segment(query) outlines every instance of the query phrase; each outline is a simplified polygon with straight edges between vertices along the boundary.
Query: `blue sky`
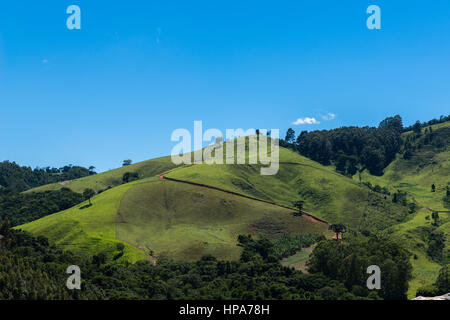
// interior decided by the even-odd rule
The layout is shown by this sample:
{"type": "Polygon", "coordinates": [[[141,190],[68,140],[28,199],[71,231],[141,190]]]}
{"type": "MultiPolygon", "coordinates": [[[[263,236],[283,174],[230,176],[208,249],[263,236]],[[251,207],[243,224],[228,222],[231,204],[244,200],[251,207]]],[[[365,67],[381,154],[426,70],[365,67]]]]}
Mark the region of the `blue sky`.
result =
{"type": "Polygon", "coordinates": [[[297,131],[333,128],[346,125],[376,125],[387,116],[400,114],[407,126],[418,120],[425,121],[448,113],[450,104],[450,1],[442,1],[250,1],[19,1],[0,4],[0,160],[9,160],[30,166],[94,165],[100,171],[120,166],[123,159],[131,159],[135,162],[169,154],[175,143],[170,141],[171,132],[179,127],[193,130],[193,120],[202,120],[204,128],[268,128],[279,128],[283,134],[291,126],[297,131]],[[366,8],[373,3],[381,7],[382,30],[368,30],[366,8]],[[73,3],[81,8],[81,30],[68,30],[66,8],[73,3]],[[307,117],[321,123],[293,125],[297,119],[307,117]]]}

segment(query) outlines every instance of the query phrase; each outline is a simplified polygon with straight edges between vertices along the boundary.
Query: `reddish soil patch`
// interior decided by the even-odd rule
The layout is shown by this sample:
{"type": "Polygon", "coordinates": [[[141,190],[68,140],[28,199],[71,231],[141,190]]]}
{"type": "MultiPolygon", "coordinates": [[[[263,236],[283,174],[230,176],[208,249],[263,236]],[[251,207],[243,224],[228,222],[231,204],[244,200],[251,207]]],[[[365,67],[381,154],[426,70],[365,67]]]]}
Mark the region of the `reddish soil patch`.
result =
{"type": "Polygon", "coordinates": [[[66,180],[68,181],[59,182],[58,184],[63,186],[69,184],[70,182],[70,180],[66,180]]]}
{"type": "MultiPolygon", "coordinates": [[[[339,232],[338,235],[338,239],[341,240],[342,240],[342,233],[339,232]]],[[[336,240],[336,234],[334,234],[333,237],[334,240],[336,240]]]]}
{"type": "Polygon", "coordinates": [[[308,214],[303,213],[303,216],[308,220],[312,222],[321,224],[326,225],[327,225],[329,224],[325,222],[312,216],[308,214]]]}

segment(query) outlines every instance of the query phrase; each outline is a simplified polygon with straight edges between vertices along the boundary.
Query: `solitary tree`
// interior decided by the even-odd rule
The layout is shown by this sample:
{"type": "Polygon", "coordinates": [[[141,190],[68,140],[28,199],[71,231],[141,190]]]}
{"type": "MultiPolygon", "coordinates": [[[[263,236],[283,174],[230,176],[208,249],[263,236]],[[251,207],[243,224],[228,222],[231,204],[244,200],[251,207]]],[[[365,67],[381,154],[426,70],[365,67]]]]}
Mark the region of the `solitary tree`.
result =
{"type": "Polygon", "coordinates": [[[431,187],[431,192],[435,192],[436,191],[436,187],[435,184],[432,184],[431,187]]]}
{"type": "Polygon", "coordinates": [[[434,211],[432,213],[433,224],[436,226],[438,225],[439,217],[439,216],[438,212],[434,211]]]}
{"type": "Polygon", "coordinates": [[[91,205],[91,198],[95,195],[95,191],[91,189],[88,188],[84,190],[83,195],[84,198],[89,200],[89,205],[91,205]]]}
{"type": "Polygon", "coordinates": [[[304,207],[304,201],[300,200],[293,202],[294,207],[298,210],[297,211],[295,215],[300,216],[302,215],[303,205],[304,207]]]}
{"type": "Polygon", "coordinates": [[[127,166],[132,164],[132,160],[128,159],[129,160],[123,160],[123,162],[122,166],[127,166]]]}
{"type": "Polygon", "coordinates": [[[450,189],[447,185],[446,190],[446,195],[442,198],[443,202],[443,206],[448,209],[450,209],[450,189]]]}
{"type": "Polygon", "coordinates": [[[290,127],[287,131],[285,139],[288,143],[293,143],[295,139],[295,131],[291,128],[290,127]]]}
{"type": "Polygon", "coordinates": [[[346,230],[346,226],[342,224],[332,224],[329,226],[329,230],[332,230],[336,235],[336,240],[339,240],[339,234],[341,234],[341,239],[343,238],[343,234],[346,230]]]}

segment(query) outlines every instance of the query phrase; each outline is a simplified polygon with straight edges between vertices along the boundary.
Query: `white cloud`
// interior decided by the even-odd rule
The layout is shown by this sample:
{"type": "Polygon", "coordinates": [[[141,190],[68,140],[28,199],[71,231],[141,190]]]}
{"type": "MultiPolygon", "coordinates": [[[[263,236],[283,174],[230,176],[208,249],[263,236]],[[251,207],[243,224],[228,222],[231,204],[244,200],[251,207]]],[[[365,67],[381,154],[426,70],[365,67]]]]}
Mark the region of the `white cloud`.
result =
{"type": "Polygon", "coordinates": [[[293,123],[294,125],[298,125],[309,124],[307,125],[313,124],[317,124],[321,123],[318,121],[313,117],[306,117],[304,118],[299,118],[294,122],[293,123]]]}
{"type": "Polygon", "coordinates": [[[333,120],[336,116],[336,114],[332,113],[327,113],[327,115],[323,115],[319,116],[324,120],[326,121],[333,120]]]}

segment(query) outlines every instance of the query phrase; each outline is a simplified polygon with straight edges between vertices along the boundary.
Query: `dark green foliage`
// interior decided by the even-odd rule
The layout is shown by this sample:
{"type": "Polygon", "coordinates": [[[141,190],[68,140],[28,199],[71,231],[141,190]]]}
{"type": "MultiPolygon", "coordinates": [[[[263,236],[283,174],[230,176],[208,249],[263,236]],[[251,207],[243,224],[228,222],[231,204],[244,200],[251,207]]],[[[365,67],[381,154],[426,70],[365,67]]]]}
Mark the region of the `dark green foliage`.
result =
{"type": "Polygon", "coordinates": [[[393,203],[397,203],[401,205],[406,206],[408,205],[407,197],[407,193],[405,192],[400,191],[402,190],[396,190],[398,191],[393,194],[392,201],[393,203]]]}
{"type": "Polygon", "coordinates": [[[301,234],[297,235],[287,234],[283,234],[283,235],[273,240],[272,240],[274,248],[275,255],[280,259],[293,255],[299,250],[303,248],[311,246],[318,238],[318,235],[310,234],[301,234]]]}
{"type": "Polygon", "coordinates": [[[127,166],[132,164],[132,160],[128,159],[129,160],[123,160],[123,162],[122,166],[127,166]]]}
{"type": "Polygon", "coordinates": [[[81,203],[84,199],[82,195],[74,192],[67,188],[62,188],[62,189],[55,191],[36,192],[23,194],[5,195],[0,195],[0,221],[8,217],[11,222],[12,226],[15,226],[36,220],[50,214],[65,210],[77,204],[81,203]]]}
{"type": "Polygon", "coordinates": [[[136,172],[125,172],[122,178],[123,183],[126,183],[134,181],[139,179],[139,174],[136,172]]]}
{"type": "Polygon", "coordinates": [[[362,299],[356,295],[362,290],[354,290],[354,294],[347,290],[344,285],[321,274],[304,274],[291,268],[282,266],[277,259],[275,246],[268,239],[255,240],[248,236],[239,236],[240,244],[243,248],[242,258],[238,261],[222,261],[210,256],[206,256],[195,262],[177,262],[161,258],[155,266],[149,261],[140,261],[133,265],[117,263],[104,254],[97,255],[92,258],[68,252],[62,252],[47,243],[44,238],[35,238],[28,234],[20,231],[13,231],[9,234],[10,244],[2,241],[0,245],[0,299],[312,299],[362,299]],[[82,286],[81,290],[67,290],[66,285],[67,276],[66,270],[69,265],[77,265],[81,268],[82,286]]]}
{"type": "Polygon", "coordinates": [[[0,163],[0,194],[9,194],[21,192],[32,188],[51,183],[60,182],[79,178],[96,173],[92,170],[77,166],[68,165],[61,168],[37,168],[33,170],[29,167],[21,167],[14,162],[4,161],[0,163]]]}
{"type": "Polygon", "coordinates": [[[94,190],[89,188],[86,188],[83,192],[83,196],[85,200],[89,200],[89,204],[91,204],[91,198],[96,194],[94,190]]]}
{"type": "Polygon", "coordinates": [[[385,299],[406,299],[406,294],[408,287],[408,282],[411,278],[411,273],[412,267],[409,260],[410,254],[402,248],[395,242],[386,238],[372,238],[351,238],[341,242],[329,240],[319,242],[312,254],[308,263],[310,272],[316,273],[320,272],[333,279],[344,283],[347,289],[353,290],[354,286],[358,286],[358,292],[362,288],[366,288],[366,282],[369,275],[365,272],[370,265],[378,265],[381,270],[381,290],[377,291],[378,295],[385,299]]]}
{"type": "Polygon", "coordinates": [[[438,290],[440,295],[441,294],[445,294],[450,292],[450,265],[445,265],[439,272],[438,278],[437,279],[434,285],[438,290]]]}
{"type": "Polygon", "coordinates": [[[339,240],[339,235],[341,235],[341,239],[343,239],[343,234],[346,230],[347,229],[345,225],[343,224],[332,224],[329,226],[329,230],[331,230],[335,233],[336,239],[337,240],[339,240]]]}
{"type": "MultiPolygon", "coordinates": [[[[433,119],[427,122],[420,124],[420,122],[418,123],[422,126],[420,127],[425,127],[430,126],[436,124],[442,123],[448,121],[450,121],[450,115],[444,116],[443,115],[439,118],[441,119],[433,119]]],[[[403,128],[403,132],[412,131],[414,126],[418,126],[415,124],[412,126],[411,126],[403,128]]]]}
{"type": "Polygon", "coordinates": [[[402,118],[398,116],[387,118],[381,122],[378,128],[362,127],[345,127],[329,130],[325,130],[308,132],[304,131],[298,136],[295,146],[299,153],[324,165],[328,165],[335,162],[337,171],[348,175],[352,175],[356,173],[360,164],[369,170],[371,174],[381,175],[384,168],[394,159],[396,154],[400,149],[402,143],[400,135],[402,131],[402,118]]]}
{"type": "Polygon", "coordinates": [[[294,202],[293,201],[293,205],[297,210],[298,211],[294,214],[300,216],[302,215],[303,205],[304,207],[304,202],[303,200],[299,200],[294,202]]]}
{"type": "Polygon", "coordinates": [[[427,255],[432,259],[438,262],[442,261],[443,259],[443,251],[445,247],[445,241],[444,234],[441,232],[432,232],[428,241],[427,255]]]}
{"type": "Polygon", "coordinates": [[[416,292],[416,296],[431,297],[438,296],[439,294],[439,289],[432,285],[428,285],[426,286],[420,287],[416,292]]]}
{"type": "Polygon", "coordinates": [[[295,139],[295,131],[291,128],[290,127],[287,131],[285,139],[288,143],[293,143],[295,139]]]}
{"type": "Polygon", "coordinates": [[[446,193],[443,198],[443,200],[442,198],[444,208],[450,209],[450,189],[448,185],[446,188],[446,193]]]}
{"type": "Polygon", "coordinates": [[[422,126],[420,122],[421,121],[417,121],[412,127],[413,132],[417,135],[420,135],[421,133],[422,126]]]}

